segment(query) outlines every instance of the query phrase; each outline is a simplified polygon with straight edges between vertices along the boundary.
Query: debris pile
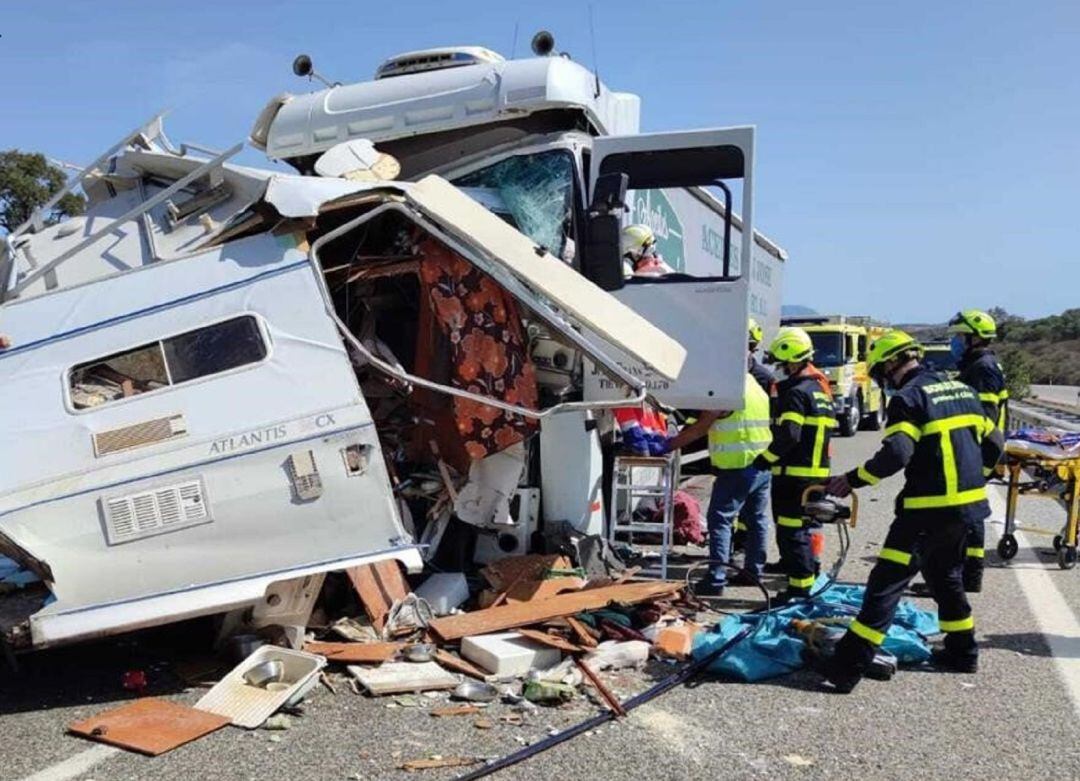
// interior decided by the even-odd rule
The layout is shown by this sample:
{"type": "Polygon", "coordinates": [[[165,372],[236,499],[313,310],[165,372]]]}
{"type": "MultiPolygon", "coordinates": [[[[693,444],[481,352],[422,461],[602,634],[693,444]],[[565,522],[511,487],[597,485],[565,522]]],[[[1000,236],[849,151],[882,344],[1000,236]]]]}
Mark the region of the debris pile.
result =
{"type": "MultiPolygon", "coordinates": [[[[600,708],[615,718],[625,715],[621,693],[636,687],[627,677],[651,664],[672,665],[689,658],[693,637],[700,629],[701,605],[685,594],[683,583],[635,578],[634,570],[590,575],[567,554],[529,554],[498,558],[473,574],[434,572],[413,587],[395,561],[383,561],[346,570],[343,578],[327,580],[297,649],[287,647],[290,634],[262,629],[259,636],[237,635],[221,640],[224,651],[247,654],[191,707],[145,697],[70,726],[71,733],[155,756],[227,725],[249,729],[288,730],[302,700],[320,683],[333,695],[349,692],[381,701],[386,708],[425,708],[430,716],[475,731],[543,724],[543,709],[577,707],[600,708]],[[161,733],[161,720],[173,719],[175,729],[161,733]]],[[[396,763],[399,768],[412,771],[482,763],[486,758],[431,756],[396,763]]]]}

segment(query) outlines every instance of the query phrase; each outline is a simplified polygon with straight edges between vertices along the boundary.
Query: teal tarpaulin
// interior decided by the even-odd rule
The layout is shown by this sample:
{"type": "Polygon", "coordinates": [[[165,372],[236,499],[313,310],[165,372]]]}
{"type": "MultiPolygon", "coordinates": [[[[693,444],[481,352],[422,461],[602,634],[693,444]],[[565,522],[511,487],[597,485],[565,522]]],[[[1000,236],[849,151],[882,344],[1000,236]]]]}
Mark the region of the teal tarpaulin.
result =
{"type": "MultiPolygon", "coordinates": [[[[803,667],[802,654],[806,642],[789,631],[791,619],[814,619],[855,616],[862,602],[865,587],[835,585],[813,601],[780,608],[768,614],[746,614],[728,617],[712,631],[699,633],[695,640],[693,655],[698,660],[736,635],[746,625],[763,624],[757,632],[734,647],[709,667],[711,671],[746,681],[757,681],[790,673],[803,667]]],[[[900,663],[919,663],[930,659],[930,650],[925,638],[940,632],[936,614],[916,608],[910,601],[902,600],[882,648],[895,655],[900,663]]]]}

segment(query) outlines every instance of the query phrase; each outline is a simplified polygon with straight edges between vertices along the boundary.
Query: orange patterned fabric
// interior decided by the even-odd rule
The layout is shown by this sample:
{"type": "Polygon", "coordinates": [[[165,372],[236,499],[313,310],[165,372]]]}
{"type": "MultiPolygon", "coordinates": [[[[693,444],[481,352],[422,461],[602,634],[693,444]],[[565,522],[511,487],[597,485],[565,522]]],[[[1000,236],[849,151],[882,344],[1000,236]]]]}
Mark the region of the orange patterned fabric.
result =
{"type": "MultiPolygon", "coordinates": [[[[539,405],[535,368],[527,356],[520,315],[515,301],[488,276],[440,243],[428,238],[421,246],[420,282],[436,320],[451,345],[451,386],[532,409],[539,405]]],[[[536,431],[536,422],[472,400],[455,397],[453,401],[456,424],[470,458],[480,459],[518,443],[536,431]]]]}

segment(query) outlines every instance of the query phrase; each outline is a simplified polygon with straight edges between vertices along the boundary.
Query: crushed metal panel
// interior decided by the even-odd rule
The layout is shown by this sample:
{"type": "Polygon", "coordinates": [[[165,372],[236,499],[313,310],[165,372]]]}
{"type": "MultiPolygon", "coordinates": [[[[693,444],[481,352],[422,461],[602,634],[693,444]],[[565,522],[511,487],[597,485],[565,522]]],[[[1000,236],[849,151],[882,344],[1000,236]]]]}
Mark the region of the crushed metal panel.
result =
{"type": "Polygon", "coordinates": [[[680,374],[687,353],[683,346],[560,260],[541,250],[532,241],[440,177],[431,174],[406,191],[407,197],[435,219],[481,248],[510,271],[579,323],[663,376],[673,380],[680,374]]]}

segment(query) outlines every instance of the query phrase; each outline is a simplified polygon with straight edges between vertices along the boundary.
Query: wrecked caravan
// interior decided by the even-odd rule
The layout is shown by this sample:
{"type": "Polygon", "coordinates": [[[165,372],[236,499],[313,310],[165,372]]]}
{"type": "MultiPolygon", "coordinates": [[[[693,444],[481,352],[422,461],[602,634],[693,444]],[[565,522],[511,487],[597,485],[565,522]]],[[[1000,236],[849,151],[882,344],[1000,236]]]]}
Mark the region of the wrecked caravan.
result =
{"type": "Polygon", "coordinates": [[[681,187],[739,181],[745,227],[749,231],[753,133],[746,128],[637,137],[605,156],[593,148],[591,183],[554,229],[566,242],[541,241],[509,191],[462,180],[457,188],[396,148],[405,181],[387,181],[398,164],[363,138],[334,143],[291,176],[229,164],[238,147],[219,153],[170,145],[158,120],[124,138],[83,171],[77,182],[89,199],[88,215],[49,227],[35,220],[8,236],[0,269],[0,328],[13,342],[0,356],[0,380],[8,401],[0,442],[0,627],[9,648],[39,647],[229,610],[255,624],[303,628],[325,573],[390,558],[417,572],[457,523],[479,534],[469,554],[482,561],[525,550],[539,528],[562,524],[583,535],[603,532],[603,452],[610,447],[611,407],[641,404],[648,396],[685,407],[741,406],[748,290],[749,247],[722,241],[722,274],[674,277],[658,287],[623,283],[617,243],[627,185],[681,187]]]}

